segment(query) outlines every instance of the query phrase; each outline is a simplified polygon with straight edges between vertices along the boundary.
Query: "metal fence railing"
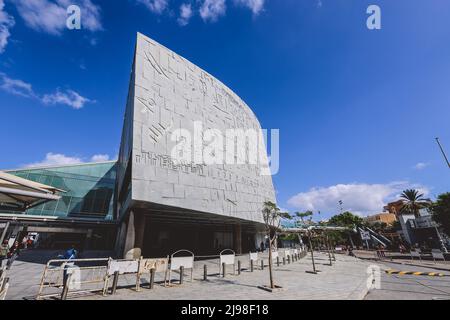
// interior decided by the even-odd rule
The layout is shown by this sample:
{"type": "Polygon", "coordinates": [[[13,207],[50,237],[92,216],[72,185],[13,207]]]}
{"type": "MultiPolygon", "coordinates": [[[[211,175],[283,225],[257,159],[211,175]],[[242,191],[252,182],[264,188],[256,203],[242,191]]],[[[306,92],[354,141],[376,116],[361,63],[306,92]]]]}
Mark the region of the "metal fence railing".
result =
{"type": "Polygon", "coordinates": [[[108,266],[109,259],[105,258],[100,258],[98,259],[83,259],[65,260],[57,259],[48,261],[41,278],[39,289],[36,299],[40,300],[45,298],[58,297],[62,296],[65,283],[69,276],[70,280],[67,284],[68,293],[73,294],[101,291],[104,284],[108,266]]]}
{"type": "MultiPolygon", "coordinates": [[[[242,270],[254,271],[254,263],[261,263],[261,270],[268,262],[267,253],[237,255],[231,250],[222,251],[220,255],[208,256],[195,256],[191,251],[181,250],[169,257],[145,259],[144,258],[115,260],[111,258],[66,260],[56,259],[48,261],[42,275],[36,300],[56,298],[64,299],[90,293],[99,293],[105,295],[116,292],[119,279],[124,277],[128,285],[135,286],[135,290],[139,292],[142,285],[141,279],[145,281],[148,277],[148,288],[153,288],[153,284],[157,281],[166,286],[171,285],[172,273],[177,273],[176,283],[183,284],[183,280],[186,270],[190,273],[191,282],[195,273],[197,278],[206,280],[208,276],[215,275],[218,269],[218,276],[226,277],[225,267],[232,266],[229,272],[240,275],[242,270]],[[207,271],[213,269],[213,274],[207,271]],[[133,278],[130,283],[129,276],[133,278]]],[[[278,266],[300,260],[306,256],[307,251],[302,248],[273,251],[272,258],[272,264],[278,266]]]]}
{"type": "Polygon", "coordinates": [[[1,267],[0,270],[0,300],[5,300],[9,285],[9,278],[6,277],[6,267],[1,267]]]}

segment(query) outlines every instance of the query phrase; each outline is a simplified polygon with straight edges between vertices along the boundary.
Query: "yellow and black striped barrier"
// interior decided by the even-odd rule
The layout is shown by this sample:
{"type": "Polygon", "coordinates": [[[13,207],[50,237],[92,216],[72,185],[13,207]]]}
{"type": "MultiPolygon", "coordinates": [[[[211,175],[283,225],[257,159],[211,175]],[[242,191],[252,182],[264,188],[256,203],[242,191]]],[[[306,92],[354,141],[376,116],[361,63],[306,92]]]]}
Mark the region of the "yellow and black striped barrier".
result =
{"type": "Polygon", "coordinates": [[[423,272],[407,271],[389,270],[385,270],[386,273],[390,275],[395,275],[393,274],[402,275],[406,275],[425,276],[430,276],[443,277],[444,275],[445,274],[434,272],[423,272]]]}

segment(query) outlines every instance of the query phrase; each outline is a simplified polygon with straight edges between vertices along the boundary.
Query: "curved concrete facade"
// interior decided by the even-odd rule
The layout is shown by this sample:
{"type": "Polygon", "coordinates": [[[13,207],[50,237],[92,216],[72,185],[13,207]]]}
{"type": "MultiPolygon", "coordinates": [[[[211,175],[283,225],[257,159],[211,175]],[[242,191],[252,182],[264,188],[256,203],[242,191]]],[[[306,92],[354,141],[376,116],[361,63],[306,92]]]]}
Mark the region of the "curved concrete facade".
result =
{"type": "MultiPolygon", "coordinates": [[[[231,129],[254,130],[259,132],[261,128],[259,122],[253,112],[237,95],[218,80],[192,63],[142,34],[138,34],[134,64],[132,72],[119,161],[118,184],[119,198],[122,193],[122,211],[131,203],[148,203],[185,209],[192,211],[240,219],[258,223],[263,223],[261,211],[264,202],[269,200],[275,202],[275,195],[271,175],[262,175],[267,164],[267,156],[264,142],[259,141],[258,163],[250,163],[246,156],[246,163],[234,164],[207,164],[196,161],[195,141],[191,144],[193,148],[192,161],[180,161],[173,158],[173,150],[181,141],[173,136],[177,130],[182,129],[192,133],[194,140],[198,127],[203,130],[214,129],[224,133],[231,129]],[[126,178],[131,181],[131,188],[127,186],[126,178]],[[124,196],[126,187],[130,191],[127,197],[124,196]]],[[[222,151],[226,153],[230,137],[225,135],[222,151]]],[[[252,147],[246,145],[245,152],[252,152],[252,147]]],[[[206,144],[201,142],[202,148],[206,144]]]]}

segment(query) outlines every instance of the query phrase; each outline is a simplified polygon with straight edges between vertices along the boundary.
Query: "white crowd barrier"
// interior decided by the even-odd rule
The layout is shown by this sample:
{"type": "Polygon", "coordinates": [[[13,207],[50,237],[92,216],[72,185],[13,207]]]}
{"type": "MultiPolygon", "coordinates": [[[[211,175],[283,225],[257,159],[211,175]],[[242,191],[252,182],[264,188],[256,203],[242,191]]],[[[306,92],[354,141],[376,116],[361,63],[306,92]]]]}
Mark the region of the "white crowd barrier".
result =
{"type": "Polygon", "coordinates": [[[221,252],[220,251],[219,268],[219,275],[222,274],[223,270],[222,269],[224,264],[227,265],[233,265],[233,274],[237,273],[236,272],[235,263],[235,253],[233,250],[229,249],[226,249],[221,252]]]}
{"type": "Polygon", "coordinates": [[[181,273],[181,268],[182,266],[184,270],[190,270],[190,275],[191,283],[193,280],[194,256],[194,253],[188,250],[180,250],[171,255],[169,271],[169,286],[171,283],[171,272],[174,271],[180,271],[181,273]],[[175,256],[182,253],[187,254],[187,256],[175,256]]]}

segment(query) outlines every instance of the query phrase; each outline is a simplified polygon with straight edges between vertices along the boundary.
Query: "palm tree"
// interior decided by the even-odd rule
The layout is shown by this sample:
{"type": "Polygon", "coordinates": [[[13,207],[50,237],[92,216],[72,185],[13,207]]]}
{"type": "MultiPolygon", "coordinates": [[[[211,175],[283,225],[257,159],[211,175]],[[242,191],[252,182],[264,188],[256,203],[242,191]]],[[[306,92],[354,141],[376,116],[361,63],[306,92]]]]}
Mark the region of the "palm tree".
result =
{"type": "Polygon", "coordinates": [[[430,206],[431,202],[429,199],[425,199],[423,194],[418,191],[419,190],[412,189],[408,189],[404,191],[403,191],[400,197],[401,197],[404,202],[404,203],[400,211],[402,213],[407,213],[414,214],[417,218],[419,215],[419,210],[430,206]]]}

